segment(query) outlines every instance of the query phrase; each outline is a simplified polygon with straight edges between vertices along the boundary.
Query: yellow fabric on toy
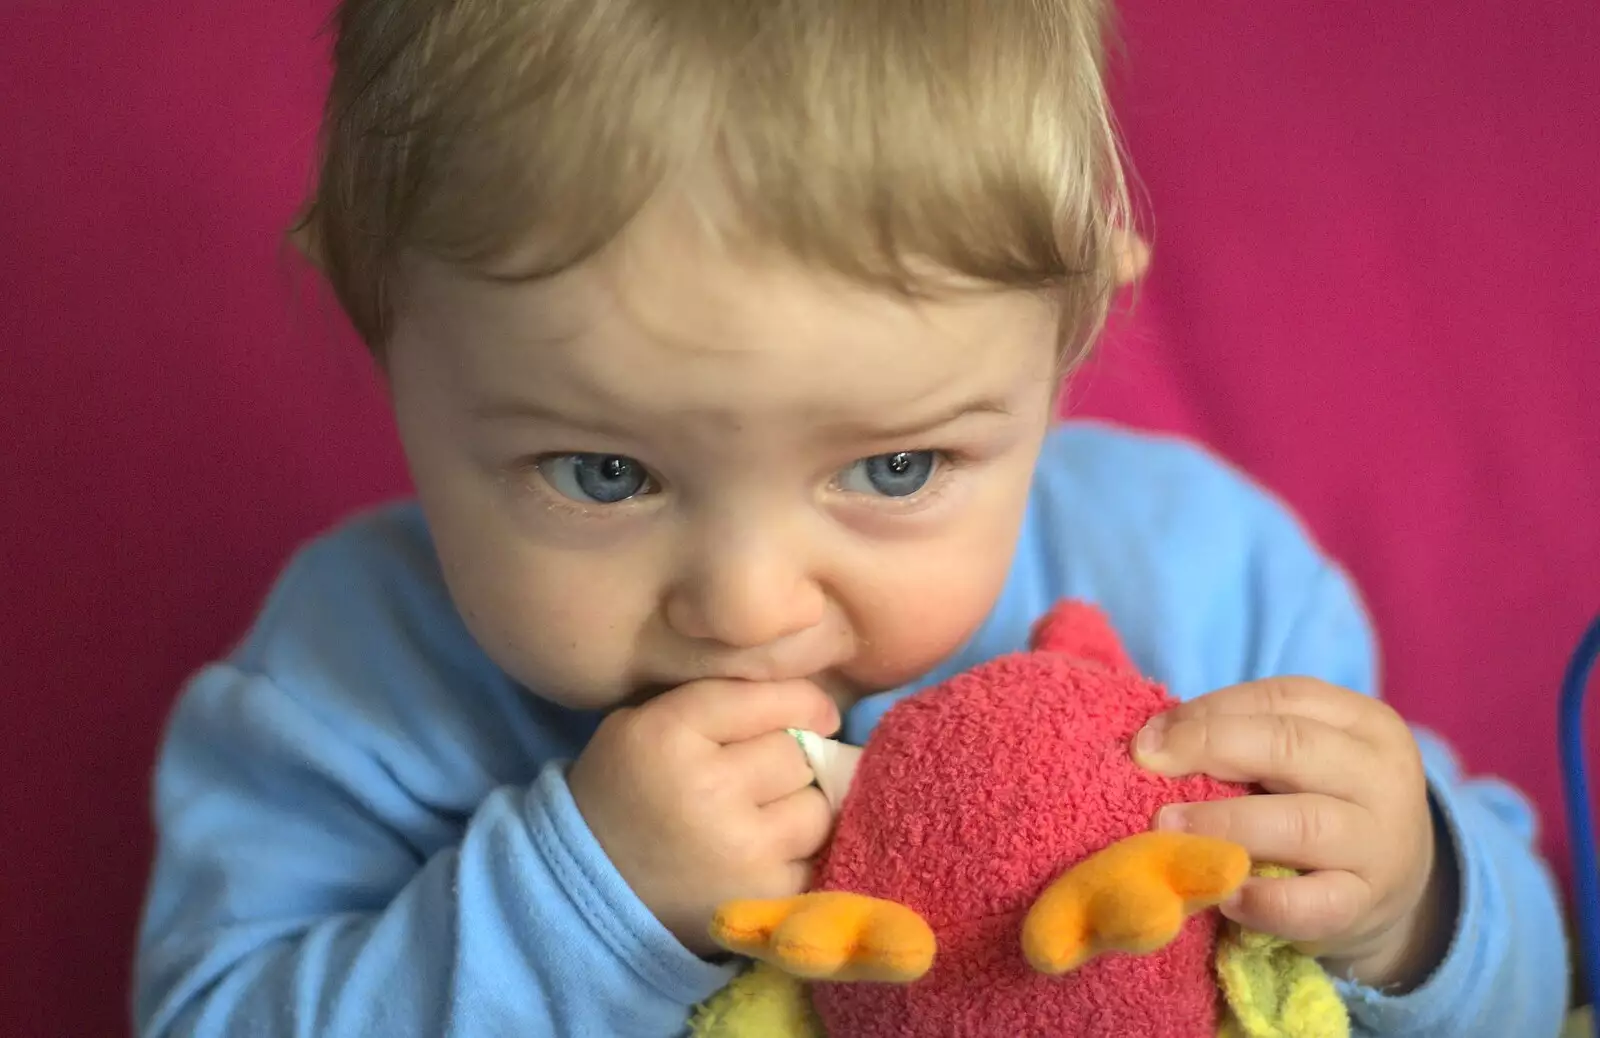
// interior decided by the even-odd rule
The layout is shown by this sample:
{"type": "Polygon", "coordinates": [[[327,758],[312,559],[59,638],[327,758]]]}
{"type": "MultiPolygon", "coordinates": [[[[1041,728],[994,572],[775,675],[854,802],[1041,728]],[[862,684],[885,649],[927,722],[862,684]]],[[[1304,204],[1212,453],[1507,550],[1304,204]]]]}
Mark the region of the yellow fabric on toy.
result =
{"type": "Polygon", "coordinates": [[[699,1008],[691,1023],[691,1035],[695,1038],[827,1038],[813,1008],[805,983],[765,963],[756,963],[699,1008]]]}
{"type": "MultiPolygon", "coordinates": [[[[1350,1025],[1347,1010],[1327,972],[1311,957],[1293,948],[1288,942],[1229,924],[1218,943],[1217,973],[1228,1012],[1218,1038],[1350,1038],[1350,1025]]],[[[1267,877],[1286,877],[1295,874],[1290,870],[1268,865],[1256,868],[1255,874],[1267,877]]]]}

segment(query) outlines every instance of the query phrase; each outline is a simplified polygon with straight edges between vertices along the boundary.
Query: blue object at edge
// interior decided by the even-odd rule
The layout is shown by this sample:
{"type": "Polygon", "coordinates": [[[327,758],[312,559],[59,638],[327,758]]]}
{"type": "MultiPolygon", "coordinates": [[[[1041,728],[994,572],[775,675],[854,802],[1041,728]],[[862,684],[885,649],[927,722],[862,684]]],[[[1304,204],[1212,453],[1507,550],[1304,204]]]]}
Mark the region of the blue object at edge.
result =
{"type": "MultiPolygon", "coordinates": [[[[1560,706],[1560,731],[1562,772],[1572,848],[1578,935],[1588,997],[1591,1002],[1600,1000],[1600,864],[1584,752],[1583,707],[1589,679],[1600,656],[1600,617],[1585,634],[1564,676],[1560,706]]],[[[1600,1038],[1600,1013],[1591,1022],[1592,1034],[1600,1038]]]]}

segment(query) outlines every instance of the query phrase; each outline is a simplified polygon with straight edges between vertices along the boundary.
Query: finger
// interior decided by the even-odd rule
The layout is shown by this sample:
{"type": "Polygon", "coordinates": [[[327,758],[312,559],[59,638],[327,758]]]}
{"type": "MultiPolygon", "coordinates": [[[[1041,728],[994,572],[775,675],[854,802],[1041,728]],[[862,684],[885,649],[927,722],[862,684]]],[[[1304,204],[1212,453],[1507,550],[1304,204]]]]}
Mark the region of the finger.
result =
{"type": "Polygon", "coordinates": [[[1343,730],[1304,717],[1287,714],[1243,715],[1219,714],[1174,722],[1160,731],[1143,730],[1135,740],[1135,754],[1139,763],[1148,769],[1172,777],[1202,773],[1224,781],[1254,783],[1273,793],[1317,792],[1360,802],[1370,775],[1371,747],[1343,730]]]}
{"type": "Polygon", "coordinates": [[[1156,816],[1155,825],[1158,829],[1196,834],[1226,840],[1244,847],[1256,863],[1270,863],[1301,870],[1356,869],[1364,842],[1359,835],[1367,812],[1352,803],[1325,795],[1308,793],[1254,796],[1164,807],[1156,816]]]}
{"type": "Polygon", "coordinates": [[[833,812],[826,799],[817,788],[806,788],[766,805],[761,811],[763,823],[768,827],[769,837],[773,842],[775,852],[782,858],[789,860],[810,860],[826,845],[831,833],[834,819],[833,812]]]}
{"type": "Polygon", "coordinates": [[[815,684],[806,680],[778,682],[750,682],[726,680],[706,680],[680,686],[657,697],[638,709],[672,711],[680,722],[714,743],[729,744],[788,728],[808,729],[827,735],[837,731],[840,721],[838,706],[815,684]]]}
{"type": "Polygon", "coordinates": [[[1243,927],[1304,945],[1314,946],[1347,932],[1366,912],[1371,903],[1371,888],[1352,872],[1338,870],[1327,870],[1285,879],[1251,878],[1222,909],[1223,914],[1243,927]]]}
{"type": "Polygon", "coordinates": [[[791,897],[809,891],[812,887],[815,871],[813,864],[809,857],[789,862],[783,869],[783,892],[772,896],[791,897]]]}
{"type": "Polygon", "coordinates": [[[1312,678],[1288,676],[1256,680],[1221,689],[1180,704],[1156,719],[1162,725],[1209,716],[1283,714],[1304,717],[1338,729],[1366,735],[1387,723],[1392,712],[1380,700],[1312,678]]]}
{"type": "Polygon", "coordinates": [[[798,741],[786,730],[776,730],[723,747],[724,762],[733,774],[738,776],[756,806],[764,806],[810,786],[815,782],[815,775],[798,741]]]}
{"type": "Polygon", "coordinates": [[[810,890],[815,868],[809,860],[793,860],[763,870],[746,885],[741,885],[734,900],[761,900],[790,898],[810,890]]]}

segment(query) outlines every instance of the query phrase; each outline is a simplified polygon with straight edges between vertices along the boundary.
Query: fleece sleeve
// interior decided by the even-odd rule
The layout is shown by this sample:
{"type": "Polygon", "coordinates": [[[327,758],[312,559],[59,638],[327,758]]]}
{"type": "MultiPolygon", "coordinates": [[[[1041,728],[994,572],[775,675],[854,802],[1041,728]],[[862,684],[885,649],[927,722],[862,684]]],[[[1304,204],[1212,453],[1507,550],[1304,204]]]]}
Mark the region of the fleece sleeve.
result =
{"type": "Polygon", "coordinates": [[[138,1034],[147,1038],[497,1036],[666,1036],[682,1033],[691,1007],[730,979],[727,971],[696,959],[659,925],[612,868],[575,808],[560,763],[547,764],[529,787],[497,789],[467,817],[443,820],[440,806],[418,797],[351,733],[336,730],[267,678],[219,665],[197,676],[175,713],[155,778],[157,857],[138,948],[135,1001],[138,1034]]]}
{"type": "MultiPolygon", "coordinates": [[[[1555,883],[1536,850],[1536,820],[1530,805],[1517,791],[1497,780],[1467,778],[1443,741],[1421,729],[1417,733],[1438,818],[1442,819],[1460,878],[1460,909],[1446,958],[1420,987],[1400,996],[1349,983],[1341,984],[1356,1034],[1376,1038],[1543,1038],[1560,1034],[1567,1001],[1569,971],[1565,938],[1555,883]]],[[[1375,640],[1363,608],[1345,576],[1328,567],[1313,584],[1306,607],[1282,648],[1277,673],[1312,675],[1371,695],[1377,692],[1375,640]]]]}

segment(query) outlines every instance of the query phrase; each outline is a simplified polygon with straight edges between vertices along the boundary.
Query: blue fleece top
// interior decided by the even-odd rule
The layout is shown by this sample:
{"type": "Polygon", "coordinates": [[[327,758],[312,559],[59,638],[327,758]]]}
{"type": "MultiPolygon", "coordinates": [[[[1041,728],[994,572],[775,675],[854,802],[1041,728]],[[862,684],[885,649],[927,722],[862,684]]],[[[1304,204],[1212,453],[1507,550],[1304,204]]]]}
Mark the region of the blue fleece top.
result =
{"type": "MultiPolygon", "coordinates": [[[[599,720],[548,704],[522,690],[483,654],[450,604],[421,514],[406,503],[362,516],[302,550],[287,568],[254,628],[230,657],[199,672],[180,698],[160,757],[153,793],[159,846],[138,945],[135,1010],[141,1036],[382,1038],[552,1035],[656,1038],[682,1033],[691,1007],[728,981],[729,970],[690,955],[654,919],[611,866],[576,810],[563,776],[599,720]]],[[[1108,611],[1137,663],[1183,699],[1260,675],[1305,674],[1376,695],[1376,646],[1357,594],[1282,506],[1237,473],[1191,445],[1093,424],[1066,423],[1046,440],[1008,585],[981,630],[920,686],[1025,645],[1031,623],[1060,597],[1091,599],[1108,611]]],[[[1466,779],[1442,743],[1420,732],[1433,794],[1461,875],[1462,906],[1447,959],[1421,988],[1397,998],[1352,985],[1344,989],[1359,1035],[1457,1038],[1557,1035],[1569,989],[1565,945],[1553,882],[1535,854],[1531,808],[1504,783],[1466,779]]],[[[885,709],[911,687],[864,700],[847,717],[846,737],[864,741],[885,709]]]]}

